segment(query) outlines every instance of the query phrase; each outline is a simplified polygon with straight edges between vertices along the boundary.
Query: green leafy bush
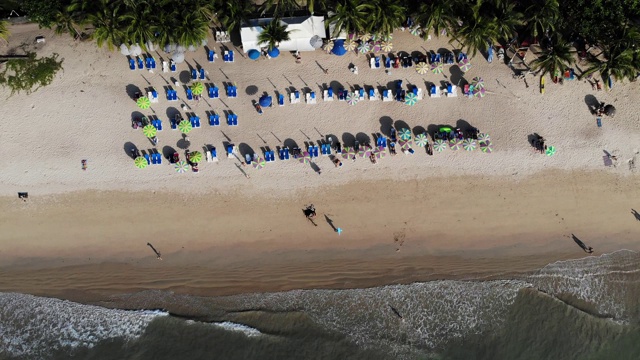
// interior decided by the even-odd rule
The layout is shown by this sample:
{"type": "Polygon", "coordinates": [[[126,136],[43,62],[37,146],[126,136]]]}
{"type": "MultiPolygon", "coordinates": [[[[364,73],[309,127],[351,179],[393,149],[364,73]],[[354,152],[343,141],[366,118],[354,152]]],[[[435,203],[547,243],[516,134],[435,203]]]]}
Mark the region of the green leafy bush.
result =
{"type": "Polygon", "coordinates": [[[54,79],[56,74],[62,67],[62,60],[58,61],[58,54],[54,54],[49,57],[36,58],[35,52],[28,52],[26,58],[17,58],[8,60],[4,65],[4,69],[0,70],[0,85],[10,87],[12,95],[23,91],[29,94],[35,91],[41,87],[49,85],[54,79]]]}

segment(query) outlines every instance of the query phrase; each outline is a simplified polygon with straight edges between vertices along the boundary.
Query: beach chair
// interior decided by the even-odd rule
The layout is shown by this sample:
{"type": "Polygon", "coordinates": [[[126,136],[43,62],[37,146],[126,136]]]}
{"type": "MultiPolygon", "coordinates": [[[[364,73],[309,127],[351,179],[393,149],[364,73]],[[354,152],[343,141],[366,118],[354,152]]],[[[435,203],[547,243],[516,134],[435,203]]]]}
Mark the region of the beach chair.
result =
{"type": "Polygon", "coordinates": [[[191,88],[187,88],[186,93],[187,100],[193,100],[193,94],[191,88]]]}
{"type": "Polygon", "coordinates": [[[250,165],[253,159],[253,157],[249,154],[245,154],[245,161],[247,165],[250,165]]]}
{"type": "Polygon", "coordinates": [[[360,88],[358,91],[359,100],[364,100],[365,98],[365,92],[363,88],[360,88]]]}
{"type": "Polygon", "coordinates": [[[278,150],[280,160],[284,160],[286,159],[285,156],[285,148],[281,148],[280,150],[279,148],[279,152],[278,150]]]}
{"type": "Polygon", "coordinates": [[[328,89],[324,90],[324,100],[327,101],[333,101],[334,99],[333,89],[330,86],[328,89]]]}
{"type": "Polygon", "coordinates": [[[169,63],[167,61],[163,61],[162,65],[163,73],[168,73],[169,71],[169,63]]]}
{"type": "Polygon", "coordinates": [[[283,94],[279,94],[278,97],[278,105],[280,106],[284,106],[284,96],[283,94]]]}
{"type": "Polygon", "coordinates": [[[202,67],[199,71],[199,79],[201,80],[205,80],[206,76],[205,75],[205,71],[202,67]]]}
{"type": "Polygon", "coordinates": [[[200,126],[200,121],[199,117],[195,116],[191,116],[193,117],[190,117],[190,121],[192,125],[193,128],[199,128],[200,126]]]}
{"type": "Polygon", "coordinates": [[[154,121],[157,123],[153,126],[156,127],[157,131],[161,131],[163,130],[162,121],[158,119],[154,121]]]}
{"type": "Polygon", "coordinates": [[[404,90],[398,90],[396,93],[396,101],[400,102],[404,102],[405,97],[406,93],[406,91],[404,90]]]}
{"type": "Polygon", "coordinates": [[[383,88],[383,92],[382,94],[383,98],[383,102],[388,102],[393,100],[391,92],[388,89],[384,88],[383,88]]]}
{"type": "Polygon", "coordinates": [[[376,58],[372,57],[370,59],[370,68],[372,69],[376,69],[376,64],[375,59],[376,58]]]}
{"type": "Polygon", "coordinates": [[[145,158],[149,166],[151,163],[150,155],[148,154],[144,154],[144,158],[145,158]]]}
{"type": "Polygon", "coordinates": [[[266,151],[265,154],[265,161],[268,162],[274,162],[275,160],[275,155],[274,151],[266,151]]]}
{"type": "Polygon", "coordinates": [[[232,90],[233,86],[227,86],[226,93],[227,91],[227,96],[230,98],[234,97],[233,96],[233,92],[232,90]]]}
{"type": "Polygon", "coordinates": [[[171,59],[170,66],[170,71],[172,72],[176,72],[176,63],[172,60],[171,59]]]}
{"type": "Polygon", "coordinates": [[[209,122],[210,126],[219,126],[220,124],[219,115],[217,114],[211,114],[209,117],[209,122]]]}
{"type": "Polygon", "coordinates": [[[238,124],[238,115],[236,114],[229,114],[227,120],[229,126],[237,126],[238,124]]]}
{"type": "Polygon", "coordinates": [[[290,102],[291,104],[295,104],[295,95],[292,91],[292,93],[290,93],[290,102]]]}
{"type": "Polygon", "coordinates": [[[321,154],[325,156],[327,156],[331,155],[331,144],[327,144],[329,143],[325,144],[322,144],[321,147],[321,154]]]}
{"type": "Polygon", "coordinates": [[[430,96],[434,98],[438,98],[441,96],[441,92],[439,88],[434,84],[431,84],[430,89],[430,96]]]}
{"type": "Polygon", "coordinates": [[[417,86],[413,86],[412,91],[413,94],[417,96],[418,94],[418,88],[417,86]]]}
{"type": "Polygon", "coordinates": [[[314,91],[310,91],[312,92],[307,93],[308,99],[307,98],[307,103],[312,104],[316,104],[317,102],[316,96],[314,91]]]}
{"type": "Polygon", "coordinates": [[[392,64],[391,63],[391,59],[388,55],[387,57],[386,55],[384,65],[387,69],[391,68],[392,64]]]}
{"type": "Polygon", "coordinates": [[[197,73],[196,69],[192,69],[191,72],[191,80],[197,80],[197,73]]]}
{"type": "Polygon", "coordinates": [[[380,62],[380,56],[376,56],[375,59],[375,68],[378,69],[381,67],[380,62]]]}
{"type": "Polygon", "coordinates": [[[142,58],[143,57],[137,57],[137,61],[138,69],[140,70],[144,69],[144,62],[142,58]]]}
{"type": "Polygon", "coordinates": [[[172,90],[170,89],[169,88],[166,92],[166,96],[168,101],[172,101],[172,90]]]}
{"type": "Polygon", "coordinates": [[[178,100],[177,91],[178,90],[172,90],[172,101],[176,101],[178,100]]]}
{"type": "Polygon", "coordinates": [[[144,61],[146,69],[150,69],[151,67],[151,62],[149,57],[145,57],[144,61]]]}
{"type": "Polygon", "coordinates": [[[208,151],[205,152],[206,161],[208,162],[212,162],[212,158],[210,152],[208,151]]]}
{"type": "Polygon", "coordinates": [[[319,157],[319,148],[317,145],[312,147],[314,157],[319,157]]]}
{"type": "Polygon", "coordinates": [[[213,95],[212,98],[214,99],[219,98],[219,88],[215,86],[213,86],[212,95],[213,95]]]}
{"type": "Polygon", "coordinates": [[[229,62],[229,51],[224,51],[223,57],[223,61],[225,62],[229,62]]]}
{"type": "Polygon", "coordinates": [[[345,100],[346,95],[345,94],[345,90],[342,88],[340,88],[338,92],[338,100],[341,101],[345,101],[346,99],[345,100]]]}
{"type": "Polygon", "coordinates": [[[460,52],[458,55],[458,62],[460,62],[466,59],[467,59],[467,54],[463,52],[460,52]]]}
{"type": "Polygon", "coordinates": [[[217,151],[215,147],[212,147],[210,151],[211,157],[212,158],[212,162],[218,162],[217,151]]]}
{"type": "Polygon", "coordinates": [[[154,154],[156,159],[156,163],[157,165],[161,165],[162,163],[162,154],[158,153],[156,153],[154,154]]]}
{"type": "Polygon", "coordinates": [[[450,83],[448,83],[447,86],[447,97],[457,97],[457,86],[450,83]]]}
{"type": "Polygon", "coordinates": [[[134,59],[129,59],[129,66],[131,71],[136,70],[136,66],[135,61],[134,59]]]}
{"type": "Polygon", "coordinates": [[[151,69],[156,69],[157,64],[155,58],[151,57],[150,59],[151,65],[151,69]]]}
{"type": "Polygon", "coordinates": [[[150,161],[152,165],[156,165],[157,164],[156,159],[156,154],[154,153],[152,153],[148,156],[150,156],[150,161]]]}
{"type": "Polygon", "coordinates": [[[153,91],[148,92],[148,96],[149,98],[151,103],[158,103],[159,99],[158,100],[158,95],[156,90],[151,90],[153,91]]]}
{"type": "Polygon", "coordinates": [[[209,62],[214,62],[215,54],[216,53],[212,50],[210,50],[208,51],[208,55],[207,57],[209,62]]]}
{"type": "Polygon", "coordinates": [[[234,146],[233,144],[229,144],[228,146],[227,144],[227,154],[228,158],[233,158],[234,156],[234,146]]]}

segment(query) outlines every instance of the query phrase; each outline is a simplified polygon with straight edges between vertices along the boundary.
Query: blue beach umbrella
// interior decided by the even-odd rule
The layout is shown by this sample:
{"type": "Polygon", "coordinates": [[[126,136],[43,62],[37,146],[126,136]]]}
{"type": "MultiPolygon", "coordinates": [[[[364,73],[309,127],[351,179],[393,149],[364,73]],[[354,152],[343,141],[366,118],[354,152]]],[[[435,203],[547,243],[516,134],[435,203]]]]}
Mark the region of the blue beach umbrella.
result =
{"type": "Polygon", "coordinates": [[[267,54],[272,58],[275,58],[279,56],[280,52],[278,48],[274,47],[273,48],[268,50],[267,54]]]}
{"type": "Polygon", "coordinates": [[[259,51],[255,49],[252,49],[248,51],[248,57],[253,60],[257,60],[260,56],[260,52],[259,51]]]}
{"type": "Polygon", "coordinates": [[[344,47],[344,40],[340,39],[341,40],[337,40],[334,42],[334,46],[332,50],[332,53],[338,56],[342,56],[347,53],[347,51],[344,47]]]}
{"type": "Polygon", "coordinates": [[[259,105],[262,107],[267,107],[271,106],[272,102],[272,97],[267,95],[263,95],[259,100],[259,105]]]}

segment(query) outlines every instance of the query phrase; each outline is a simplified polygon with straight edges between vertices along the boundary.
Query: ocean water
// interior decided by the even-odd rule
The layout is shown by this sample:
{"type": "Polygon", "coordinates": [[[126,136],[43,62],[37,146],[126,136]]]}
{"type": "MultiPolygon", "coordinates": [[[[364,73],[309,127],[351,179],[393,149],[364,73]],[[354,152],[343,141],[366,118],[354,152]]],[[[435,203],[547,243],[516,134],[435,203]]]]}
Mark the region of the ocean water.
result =
{"type": "Polygon", "coordinates": [[[388,359],[640,359],[640,253],[623,250],[610,254],[554,263],[528,275],[495,280],[450,280],[347,290],[306,290],[209,298],[152,291],[118,297],[104,303],[105,307],[13,293],[0,293],[0,359],[388,359]],[[140,309],[140,304],[164,304],[163,308],[179,310],[140,309]],[[139,308],[135,311],[113,308],[139,308]]]}

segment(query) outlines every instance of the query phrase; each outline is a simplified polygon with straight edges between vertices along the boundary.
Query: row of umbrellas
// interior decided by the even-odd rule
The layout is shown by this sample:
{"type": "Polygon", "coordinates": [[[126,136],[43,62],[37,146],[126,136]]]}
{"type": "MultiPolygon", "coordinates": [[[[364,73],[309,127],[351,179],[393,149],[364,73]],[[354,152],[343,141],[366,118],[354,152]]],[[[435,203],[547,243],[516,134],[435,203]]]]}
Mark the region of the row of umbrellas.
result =
{"type": "MultiPolygon", "coordinates": [[[[151,104],[151,100],[146,96],[141,96],[136,100],[137,106],[141,109],[146,109],[150,108],[151,104]]],[[[205,87],[203,83],[201,82],[196,82],[191,85],[190,89],[194,95],[201,95],[204,91],[205,87]]]]}
{"type": "MultiPolygon", "coordinates": [[[[193,126],[190,121],[186,120],[182,120],[178,125],[178,128],[180,132],[186,134],[190,132],[193,128],[193,126]]],[[[149,138],[154,138],[157,134],[157,128],[150,124],[149,125],[145,125],[142,130],[144,135],[149,138]]]]}
{"type": "Polygon", "coordinates": [[[328,52],[330,51],[337,55],[343,55],[348,51],[357,51],[361,53],[378,52],[382,51],[389,52],[393,50],[393,45],[391,41],[357,41],[346,39],[348,40],[339,40],[333,41],[331,40],[325,43],[324,50],[328,52]]]}
{"type": "MultiPolygon", "coordinates": [[[[430,71],[436,74],[442,74],[444,71],[444,64],[441,62],[435,62],[431,64],[424,62],[419,62],[416,66],[416,71],[420,74],[425,74],[430,71]]],[[[471,68],[471,62],[467,59],[463,59],[458,65],[462,72],[468,72],[471,68]]]]}

